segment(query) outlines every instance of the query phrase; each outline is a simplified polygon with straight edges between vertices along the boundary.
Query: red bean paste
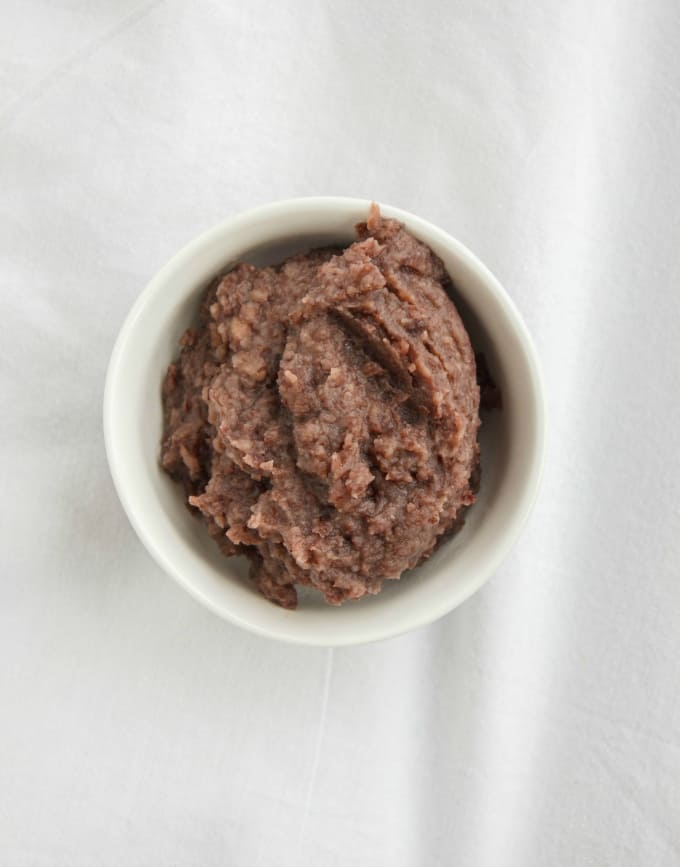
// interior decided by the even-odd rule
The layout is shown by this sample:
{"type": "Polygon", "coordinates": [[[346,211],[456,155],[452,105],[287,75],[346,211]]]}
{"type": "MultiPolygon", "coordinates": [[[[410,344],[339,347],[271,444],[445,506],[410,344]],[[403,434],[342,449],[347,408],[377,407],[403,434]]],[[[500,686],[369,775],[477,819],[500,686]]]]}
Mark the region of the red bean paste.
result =
{"type": "Polygon", "coordinates": [[[474,502],[478,465],[479,392],[474,354],[465,328],[447,291],[450,281],[439,258],[395,220],[383,219],[374,204],[365,223],[357,225],[358,240],[345,249],[326,249],[293,256],[278,266],[262,268],[243,263],[215,281],[203,302],[198,323],[182,336],[179,358],[169,366],[163,385],[164,427],[161,456],[164,469],[183,486],[190,508],[199,512],[224,555],[243,554],[250,558],[252,579],[264,596],[286,608],[296,608],[296,584],[316,587],[332,605],[378,592],[384,580],[395,579],[427,558],[442,539],[460,524],[464,510],[474,502]]]}

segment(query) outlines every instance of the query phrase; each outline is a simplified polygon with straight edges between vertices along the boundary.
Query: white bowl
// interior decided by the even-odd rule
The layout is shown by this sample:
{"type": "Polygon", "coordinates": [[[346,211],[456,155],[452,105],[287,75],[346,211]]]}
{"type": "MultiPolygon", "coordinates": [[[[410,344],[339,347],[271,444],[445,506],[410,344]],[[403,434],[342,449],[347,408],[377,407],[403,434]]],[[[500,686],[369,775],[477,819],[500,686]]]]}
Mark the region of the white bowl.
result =
{"type": "Polygon", "coordinates": [[[544,403],[540,372],[533,343],[512,301],[488,269],[459,242],[439,228],[405,211],[381,205],[384,216],[397,218],[442,259],[455,285],[455,300],[477,351],[482,351],[503,396],[503,409],[486,415],[480,435],[482,479],[477,503],[469,510],[463,530],[443,545],[427,562],[398,581],[387,581],[381,593],[336,607],[325,604],[317,594],[302,591],[297,611],[287,611],[262,598],[249,580],[243,558],[224,558],[200,521],[185,507],[182,490],[159,467],[159,446],[162,432],[161,383],[167,366],[178,354],[178,338],[192,321],[209,280],[242,259],[258,265],[273,264],[301,249],[353,241],[355,224],[366,218],[370,200],[319,196],[272,203],[229,219],[192,241],[166,264],[142,292],[123,325],[109,364],[104,401],[104,427],[108,460],[118,495],[137,534],[158,564],[194,597],[225,619],[267,637],[301,644],[331,646],[356,644],[389,637],[428,623],[451,611],[484,584],[514,544],[537,494],[544,450],[544,403]]]}

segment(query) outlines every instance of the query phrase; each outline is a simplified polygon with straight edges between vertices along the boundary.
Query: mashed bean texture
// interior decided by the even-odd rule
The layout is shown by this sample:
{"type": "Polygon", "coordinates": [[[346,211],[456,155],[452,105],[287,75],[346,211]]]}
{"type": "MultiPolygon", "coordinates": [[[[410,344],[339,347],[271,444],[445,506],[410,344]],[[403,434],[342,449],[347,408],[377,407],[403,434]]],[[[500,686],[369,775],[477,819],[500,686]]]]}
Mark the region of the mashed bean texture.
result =
{"type": "Polygon", "coordinates": [[[198,510],[224,554],[249,556],[254,583],[267,598],[289,609],[297,605],[296,585],[312,585],[333,605],[379,591],[384,580],[397,578],[429,556],[440,540],[460,524],[464,510],[473,503],[478,469],[479,390],[469,336],[446,290],[449,280],[440,260],[394,220],[383,219],[374,204],[365,223],[357,225],[358,240],[345,249],[319,250],[290,258],[278,267],[258,268],[242,263],[214,283],[203,303],[198,324],[183,334],[179,359],[169,366],[163,386],[164,430],[161,453],[163,468],[183,485],[191,509],[198,510]]]}

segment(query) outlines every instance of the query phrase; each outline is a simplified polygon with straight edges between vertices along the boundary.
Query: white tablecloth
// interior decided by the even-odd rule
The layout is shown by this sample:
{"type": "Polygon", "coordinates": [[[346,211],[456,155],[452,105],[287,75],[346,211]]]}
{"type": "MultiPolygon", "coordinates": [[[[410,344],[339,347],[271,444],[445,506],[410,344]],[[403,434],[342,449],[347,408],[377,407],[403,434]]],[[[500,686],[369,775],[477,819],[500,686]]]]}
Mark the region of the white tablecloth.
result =
{"type": "Polygon", "coordinates": [[[5,867],[246,867],[388,865],[392,867],[571,867],[575,865],[675,867],[680,863],[680,400],[680,170],[680,8],[675,0],[410,3],[183,0],[4,0],[0,19],[0,393],[2,397],[0,616],[0,863],[5,867]],[[147,280],[184,242],[221,219],[267,200],[316,193],[366,196],[416,212],[458,236],[496,272],[525,316],[542,358],[549,399],[550,436],[542,495],[519,544],[488,586],[458,610],[429,628],[382,644],[334,651],[283,646],[243,633],[199,607],[157,568],[133,534],[116,499],[105,461],[100,417],[105,366],[120,323],[147,280]]]}

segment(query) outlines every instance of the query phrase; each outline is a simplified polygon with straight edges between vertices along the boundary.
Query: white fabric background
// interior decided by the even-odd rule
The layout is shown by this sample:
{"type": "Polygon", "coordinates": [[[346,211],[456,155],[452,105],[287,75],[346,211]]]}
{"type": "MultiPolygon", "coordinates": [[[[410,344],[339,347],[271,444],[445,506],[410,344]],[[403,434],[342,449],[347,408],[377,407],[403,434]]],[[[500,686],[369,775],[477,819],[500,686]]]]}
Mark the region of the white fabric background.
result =
{"type": "Polygon", "coordinates": [[[680,8],[674,0],[410,2],[155,0],[3,0],[0,18],[1,555],[0,594],[0,861],[4,867],[359,865],[498,867],[638,865],[668,867],[680,864],[680,461],[678,454],[680,375],[680,169],[680,8]],[[536,338],[548,387],[550,434],[543,492],[519,545],[488,586],[453,614],[428,628],[386,643],[337,651],[281,646],[240,632],[199,607],[154,565],[129,527],[108,478],[100,421],[104,373],[117,329],[144,283],[184,242],[222,218],[271,199],[312,194],[359,195],[400,206],[440,224],[471,247],[505,283],[536,338]]]}

